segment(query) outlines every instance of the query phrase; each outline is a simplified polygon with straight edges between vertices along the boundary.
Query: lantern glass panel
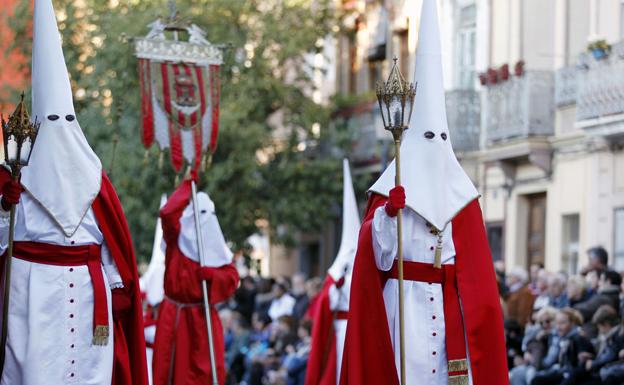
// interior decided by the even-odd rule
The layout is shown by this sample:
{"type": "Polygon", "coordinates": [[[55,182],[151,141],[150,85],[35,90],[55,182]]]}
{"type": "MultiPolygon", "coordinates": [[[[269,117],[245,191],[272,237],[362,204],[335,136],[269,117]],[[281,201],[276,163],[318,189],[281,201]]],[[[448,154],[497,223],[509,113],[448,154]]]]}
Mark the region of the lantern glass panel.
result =
{"type": "Polygon", "coordinates": [[[20,152],[20,164],[25,166],[26,165],[27,165],[29,160],[32,147],[32,143],[30,138],[28,137],[27,137],[22,144],[20,152]]]}
{"type": "Polygon", "coordinates": [[[407,101],[407,110],[405,114],[406,118],[407,116],[407,120],[405,123],[406,126],[409,126],[411,120],[413,109],[414,101],[414,97],[409,97],[407,101]]]}
{"type": "Polygon", "coordinates": [[[14,135],[10,135],[7,141],[7,146],[6,150],[7,152],[6,157],[8,161],[13,162],[17,161],[18,159],[18,144],[14,135]]]}
{"type": "Polygon", "coordinates": [[[400,97],[397,95],[392,95],[391,98],[389,108],[390,112],[389,121],[391,127],[402,127],[403,121],[402,117],[403,109],[400,97]]]}

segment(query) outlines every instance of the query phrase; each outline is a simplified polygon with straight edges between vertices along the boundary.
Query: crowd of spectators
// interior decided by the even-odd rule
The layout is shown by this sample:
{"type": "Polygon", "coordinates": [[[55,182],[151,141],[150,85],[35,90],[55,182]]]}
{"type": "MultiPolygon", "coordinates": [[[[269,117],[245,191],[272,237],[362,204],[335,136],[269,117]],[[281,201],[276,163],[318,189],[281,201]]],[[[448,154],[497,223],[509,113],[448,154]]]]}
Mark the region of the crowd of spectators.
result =
{"type": "Polygon", "coordinates": [[[505,322],[508,360],[511,385],[624,385],[624,327],[622,321],[624,314],[624,301],[622,276],[609,268],[607,252],[600,246],[588,250],[589,264],[577,275],[547,272],[540,264],[531,265],[529,272],[521,268],[512,268],[505,275],[502,263],[496,265],[505,322]]]}
{"type": "Polygon", "coordinates": [[[322,287],[322,282],[320,278],[305,279],[303,275],[297,274],[289,278],[284,277],[273,279],[247,276],[241,279],[241,285],[230,302],[222,305],[219,312],[225,332],[226,353],[225,357],[228,370],[227,385],[304,385],[307,361],[310,349],[312,321],[316,310],[316,299],[322,287]]]}

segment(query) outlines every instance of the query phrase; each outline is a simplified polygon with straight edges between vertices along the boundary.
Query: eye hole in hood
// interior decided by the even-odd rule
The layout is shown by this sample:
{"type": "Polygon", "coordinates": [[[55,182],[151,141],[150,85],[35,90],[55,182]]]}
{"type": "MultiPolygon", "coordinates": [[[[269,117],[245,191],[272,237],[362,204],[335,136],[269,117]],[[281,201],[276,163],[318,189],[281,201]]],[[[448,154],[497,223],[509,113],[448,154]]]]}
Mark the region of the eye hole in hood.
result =
{"type": "Polygon", "coordinates": [[[74,121],[75,120],[75,116],[73,115],[66,115],[65,119],[70,122],[74,121]]]}
{"type": "Polygon", "coordinates": [[[441,138],[445,141],[447,140],[448,136],[446,133],[442,133],[441,136],[441,138]]]}
{"type": "Polygon", "coordinates": [[[432,132],[432,131],[428,131],[424,133],[424,137],[428,139],[433,139],[435,137],[435,133],[432,132]]]}
{"type": "Polygon", "coordinates": [[[59,116],[57,115],[48,115],[47,118],[52,121],[55,121],[59,119],[59,116]]]}

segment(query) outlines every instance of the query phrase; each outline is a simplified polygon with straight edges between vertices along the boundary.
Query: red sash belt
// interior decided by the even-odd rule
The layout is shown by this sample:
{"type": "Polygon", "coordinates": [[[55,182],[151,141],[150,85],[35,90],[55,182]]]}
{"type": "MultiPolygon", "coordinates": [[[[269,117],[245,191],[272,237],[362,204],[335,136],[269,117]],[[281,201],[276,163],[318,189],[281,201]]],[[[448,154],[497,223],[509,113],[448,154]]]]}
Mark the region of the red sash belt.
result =
{"type": "MultiPolygon", "coordinates": [[[[448,359],[449,385],[462,384],[468,384],[468,371],[464,327],[456,281],[455,265],[442,265],[442,268],[435,268],[433,264],[428,264],[408,261],[404,261],[404,280],[432,283],[441,284],[443,288],[443,294],[447,357],[448,359]]],[[[395,260],[391,270],[386,273],[386,278],[398,279],[398,261],[395,260]]]]}
{"type": "MultiPolygon", "coordinates": [[[[13,257],[35,263],[60,266],[78,266],[87,265],[93,287],[94,307],[93,321],[94,328],[93,345],[104,345],[108,344],[109,330],[107,296],[105,283],[101,265],[101,245],[69,246],[62,246],[45,243],[31,242],[14,242],[13,257]]],[[[73,286],[72,282],[69,287],[73,286]]]]}
{"type": "Polygon", "coordinates": [[[334,315],[336,320],[347,320],[348,318],[348,312],[346,311],[334,311],[334,315]]]}

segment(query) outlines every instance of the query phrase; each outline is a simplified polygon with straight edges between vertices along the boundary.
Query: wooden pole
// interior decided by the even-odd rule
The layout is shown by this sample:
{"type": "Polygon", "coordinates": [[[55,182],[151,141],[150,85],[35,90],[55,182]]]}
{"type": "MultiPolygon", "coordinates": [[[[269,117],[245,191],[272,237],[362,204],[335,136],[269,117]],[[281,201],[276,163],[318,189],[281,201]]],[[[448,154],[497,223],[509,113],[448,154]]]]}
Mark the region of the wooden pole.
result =
{"type": "MultiPolygon", "coordinates": [[[[10,298],[11,278],[11,272],[15,227],[15,205],[11,205],[10,212],[10,220],[9,233],[8,248],[4,267],[5,271],[4,284],[3,309],[2,327],[0,345],[0,379],[4,369],[6,354],[6,346],[8,334],[8,319],[10,298]]],[[[19,180],[20,171],[18,166],[12,170],[12,176],[14,180],[19,180]]]]}
{"type": "MultiPolygon", "coordinates": [[[[204,303],[206,318],[206,323],[208,336],[210,360],[213,385],[219,385],[217,372],[216,359],[214,347],[214,340],[212,330],[212,325],[208,292],[208,285],[206,281],[202,281],[202,288],[204,303]]],[[[205,266],[205,258],[203,246],[203,240],[200,219],[197,203],[197,190],[195,181],[193,180],[191,184],[192,188],[192,197],[195,225],[197,239],[197,243],[201,267],[205,266]]]]}
{"type": "MultiPolygon", "coordinates": [[[[404,315],[404,272],[403,270],[404,264],[402,238],[402,210],[400,209],[397,214],[397,251],[398,263],[399,305],[399,320],[400,342],[400,369],[401,385],[406,385],[405,355],[405,337],[404,332],[405,328],[404,315]]],[[[395,186],[401,185],[400,151],[401,139],[395,139],[395,186]]]]}

